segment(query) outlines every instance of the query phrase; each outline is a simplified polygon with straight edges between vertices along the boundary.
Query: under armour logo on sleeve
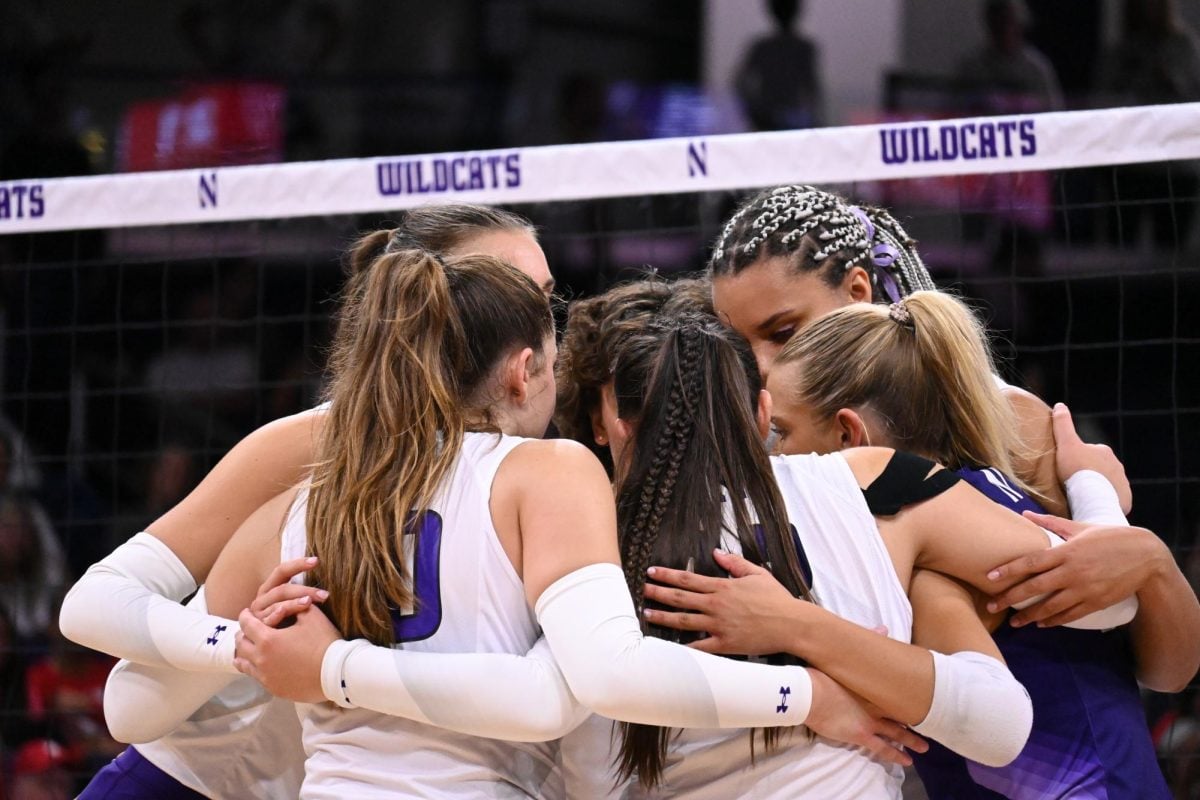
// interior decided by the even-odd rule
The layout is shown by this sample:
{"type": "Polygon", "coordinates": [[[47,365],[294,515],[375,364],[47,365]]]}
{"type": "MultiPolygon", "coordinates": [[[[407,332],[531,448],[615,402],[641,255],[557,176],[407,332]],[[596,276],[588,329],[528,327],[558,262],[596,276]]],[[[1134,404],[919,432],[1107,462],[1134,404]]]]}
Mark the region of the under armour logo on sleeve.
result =
{"type": "Polygon", "coordinates": [[[206,639],[206,643],[210,645],[217,646],[219,635],[227,629],[227,625],[217,625],[212,636],[206,639]]]}
{"type": "Polygon", "coordinates": [[[788,687],[781,687],[780,690],[781,699],[780,703],[776,708],[777,713],[786,713],[788,709],[787,701],[788,697],[792,690],[788,687]]]}

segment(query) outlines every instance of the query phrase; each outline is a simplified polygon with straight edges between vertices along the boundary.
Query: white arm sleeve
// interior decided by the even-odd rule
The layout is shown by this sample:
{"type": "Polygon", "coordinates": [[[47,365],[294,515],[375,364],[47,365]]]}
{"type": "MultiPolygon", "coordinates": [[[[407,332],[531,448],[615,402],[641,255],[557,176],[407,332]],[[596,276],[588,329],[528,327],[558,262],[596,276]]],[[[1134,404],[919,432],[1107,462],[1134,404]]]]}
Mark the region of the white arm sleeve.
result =
{"type": "MultiPolygon", "coordinates": [[[[1063,626],[1077,629],[1090,630],[1107,630],[1127,624],[1136,616],[1139,605],[1136,595],[1117,602],[1110,606],[1087,615],[1063,626]]],[[[1041,594],[1013,604],[1013,608],[1018,610],[1026,608],[1044,599],[1047,595],[1041,594]]],[[[1066,544],[1065,540],[1053,532],[1042,529],[1050,542],[1051,548],[1066,544]]]]}
{"type": "Polygon", "coordinates": [[[475,736],[516,741],[547,741],[561,737],[579,725],[590,713],[572,696],[544,638],[525,656],[495,653],[426,653],[375,646],[364,640],[337,640],[327,649],[322,665],[321,683],[327,699],[345,708],[360,707],[475,736]]]}
{"type": "MultiPolygon", "coordinates": [[[[1129,525],[1121,509],[1116,491],[1104,476],[1092,470],[1081,470],[1068,478],[1064,485],[1073,517],[1077,521],[1106,525],[1129,525]]],[[[1107,630],[1132,622],[1138,611],[1139,605],[1136,594],[1066,625],[1073,629],[1107,630]]],[[[1061,537],[1049,531],[1045,531],[1052,548],[1066,543],[1061,537]]],[[[1046,595],[1040,595],[1014,605],[1018,609],[1023,609],[1043,599],[1046,595]]]]}
{"type": "Polygon", "coordinates": [[[613,564],[591,564],[561,578],[545,590],[536,603],[536,614],[556,659],[573,693],[585,706],[604,716],[624,721],[674,727],[765,727],[803,724],[811,706],[813,685],[806,669],[794,666],[778,667],[743,662],[715,656],[669,642],[643,636],[621,569],[613,564]]]}
{"type": "MultiPolygon", "coordinates": [[[[122,660],[111,670],[106,684],[103,701],[105,720],[114,739],[124,743],[135,744],[157,740],[173,730],[212,697],[235,680],[250,680],[235,673],[213,672],[196,673],[167,666],[150,666],[122,660]]],[[[203,587],[187,605],[195,613],[205,614],[206,610],[203,587]]]]}
{"type": "Polygon", "coordinates": [[[178,601],[197,588],[186,567],[162,540],[142,531],[90,568],[66,595],[58,620],[64,637],[86,647],[142,664],[174,667],[191,671],[237,673],[232,664],[236,622],[182,606],[178,601]]]}
{"type": "Polygon", "coordinates": [[[1073,519],[1098,525],[1127,526],[1128,521],[1121,509],[1120,503],[1116,490],[1102,474],[1092,470],[1080,470],[1069,477],[1064,484],[1073,519]]]}
{"type": "Polygon", "coordinates": [[[978,652],[965,651],[950,655],[932,652],[935,673],[933,699],[927,717],[912,729],[922,735],[935,740],[964,757],[992,767],[1004,766],[1014,760],[1024,747],[1031,731],[1033,716],[1032,704],[1027,692],[1002,662],[978,652]]]}

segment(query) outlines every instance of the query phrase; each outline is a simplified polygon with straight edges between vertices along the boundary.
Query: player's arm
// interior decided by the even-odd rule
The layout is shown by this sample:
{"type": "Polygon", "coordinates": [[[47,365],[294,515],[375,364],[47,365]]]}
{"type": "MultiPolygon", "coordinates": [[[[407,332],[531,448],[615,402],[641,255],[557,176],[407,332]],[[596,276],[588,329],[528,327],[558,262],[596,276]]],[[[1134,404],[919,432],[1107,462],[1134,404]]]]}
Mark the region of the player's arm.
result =
{"type": "MultiPolygon", "coordinates": [[[[877,523],[901,576],[905,576],[908,567],[925,568],[954,577],[986,594],[1007,590],[1018,579],[995,574],[995,565],[1061,545],[1062,539],[992,501],[965,482],[959,481],[931,498],[905,506],[894,515],[877,517],[877,523]]],[[[884,448],[855,448],[842,453],[862,487],[869,487],[882,472],[893,452],[884,448]]],[[[1128,623],[1137,611],[1136,598],[1126,598],[1073,622],[1072,627],[1105,629],[1128,623]]],[[[1032,597],[1027,603],[1037,602],[1041,597],[1032,597]]]]}
{"type": "Polygon", "coordinates": [[[69,640],[112,655],[146,664],[180,665],[179,656],[163,652],[154,641],[169,636],[179,626],[180,601],[194,592],[236,530],[255,510],[299,479],[312,461],[314,429],[323,416],[320,412],[306,412],[265,425],[238,444],[182,503],[92,567],[79,580],[66,595],[60,614],[60,629],[69,640]]]}
{"type": "Polygon", "coordinates": [[[514,502],[520,525],[523,580],[551,648],[570,687],[582,703],[603,716],[625,721],[673,727],[762,727],[805,723],[819,734],[864,746],[884,759],[905,763],[909,758],[883,742],[882,736],[920,748],[919,740],[894,722],[870,718],[844,690],[821,672],[797,667],[775,667],[729,660],[661,640],[643,636],[624,575],[617,562],[615,509],[607,476],[595,456],[575,442],[530,442],[514,450],[502,466],[493,493],[505,493],[514,502]]]}
{"type": "MultiPolygon", "coordinates": [[[[121,743],[134,744],[153,741],[166,735],[187,719],[206,702],[238,677],[227,672],[193,672],[166,666],[152,666],[121,660],[108,675],[103,700],[104,717],[111,736],[121,743]]],[[[198,614],[207,614],[203,586],[186,605],[198,614]]],[[[214,627],[214,635],[232,638],[233,626],[226,621],[224,631],[214,627]]]]}
{"type": "Polygon", "coordinates": [[[1013,616],[1013,624],[1067,625],[1101,607],[1136,593],[1139,609],[1131,627],[1140,682],[1157,691],[1179,691],[1193,678],[1200,663],[1200,604],[1164,542],[1150,531],[1129,526],[1122,509],[1119,487],[1129,487],[1123,466],[1107,446],[1084,443],[1075,430],[1069,409],[1059,403],[1053,411],[1059,477],[1064,483],[1074,521],[1044,516],[1035,517],[1038,523],[1069,540],[1064,546],[1032,554],[995,568],[996,577],[1018,582],[992,600],[996,611],[1027,604],[1032,596],[1044,598],[1013,616]]]}
{"type": "Polygon", "coordinates": [[[794,597],[765,569],[738,556],[717,551],[714,558],[732,578],[718,578],[658,567],[653,568],[653,580],[662,585],[646,584],[647,597],[691,613],[655,610],[645,612],[655,624],[708,634],[690,646],[706,652],[759,655],[788,652],[805,660],[875,706],[883,714],[973,760],[992,765],[1006,765],[1020,752],[1029,734],[1033,712],[1027,694],[1004,665],[967,592],[946,578],[918,571],[910,588],[914,616],[924,629],[936,629],[938,634],[908,645],[853,623],[811,603],[794,597]]]}
{"type": "Polygon", "coordinates": [[[295,498],[294,489],[278,495],[249,516],[220,555],[207,583],[185,608],[161,598],[172,618],[155,619],[155,626],[165,630],[171,622],[181,626],[173,645],[180,649],[201,634],[204,639],[190,644],[210,653],[215,668],[205,673],[193,672],[187,663],[176,662],[173,666],[153,665],[123,661],[112,671],[106,684],[104,704],[106,722],[115,739],[132,743],[152,741],[171,731],[210,698],[239,676],[233,665],[237,612],[253,601],[260,585],[279,561],[279,532],[282,519],[295,498]],[[209,628],[197,629],[198,619],[209,628]]]}

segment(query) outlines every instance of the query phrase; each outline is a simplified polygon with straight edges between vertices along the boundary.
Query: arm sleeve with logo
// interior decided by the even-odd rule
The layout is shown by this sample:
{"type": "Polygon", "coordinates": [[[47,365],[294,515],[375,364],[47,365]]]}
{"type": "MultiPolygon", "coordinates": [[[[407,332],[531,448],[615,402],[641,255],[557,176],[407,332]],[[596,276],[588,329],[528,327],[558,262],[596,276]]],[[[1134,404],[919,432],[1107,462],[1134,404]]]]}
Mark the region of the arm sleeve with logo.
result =
{"type": "Polygon", "coordinates": [[[187,569],[165,543],[148,533],[140,532],[87,570],[65,597],[59,619],[62,635],[78,644],[134,662],[201,672],[219,672],[236,675],[233,659],[236,622],[185,607],[178,602],[198,588],[187,569]]]}
{"type": "Polygon", "coordinates": [[[803,724],[812,704],[812,681],[806,669],[798,666],[766,666],[719,657],[643,635],[621,569],[614,564],[592,564],[565,575],[545,590],[536,603],[536,613],[556,660],[574,694],[583,704],[600,715],[624,721],[673,727],[765,727],[803,724]]]}

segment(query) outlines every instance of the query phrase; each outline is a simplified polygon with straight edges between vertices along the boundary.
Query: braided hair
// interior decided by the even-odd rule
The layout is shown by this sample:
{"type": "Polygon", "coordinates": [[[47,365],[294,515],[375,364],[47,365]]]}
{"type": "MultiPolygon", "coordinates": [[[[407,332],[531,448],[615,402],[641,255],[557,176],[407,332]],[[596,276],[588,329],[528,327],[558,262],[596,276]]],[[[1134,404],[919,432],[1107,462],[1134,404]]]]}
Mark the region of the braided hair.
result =
{"type": "Polygon", "coordinates": [[[839,286],[848,270],[857,265],[867,271],[871,279],[873,299],[877,302],[894,302],[915,291],[936,288],[911,239],[897,220],[884,209],[867,206],[855,206],[839,195],[805,185],[789,185],[766,190],[750,198],[731,216],[715,245],[708,264],[710,276],[734,275],[763,258],[787,257],[797,271],[819,271],[830,286],[839,286]]]}
{"type": "MultiPolygon", "coordinates": [[[[635,437],[627,451],[617,505],[620,552],[628,586],[637,606],[642,606],[646,568],[653,564],[692,569],[701,574],[723,575],[712,554],[725,530],[738,536],[744,557],[757,564],[770,564],[776,577],[795,596],[811,598],[800,565],[785,507],[757,427],[755,412],[761,381],[749,344],[710,315],[692,313],[670,316],[625,339],[617,352],[612,374],[620,417],[637,421],[635,437]]],[[[636,773],[643,786],[652,787],[659,781],[672,731],[658,726],[623,724],[620,768],[623,779],[636,773]]],[[[646,625],[646,634],[679,639],[678,633],[646,625]]],[[[773,747],[781,734],[778,729],[763,731],[767,747],[773,747]]]]}

